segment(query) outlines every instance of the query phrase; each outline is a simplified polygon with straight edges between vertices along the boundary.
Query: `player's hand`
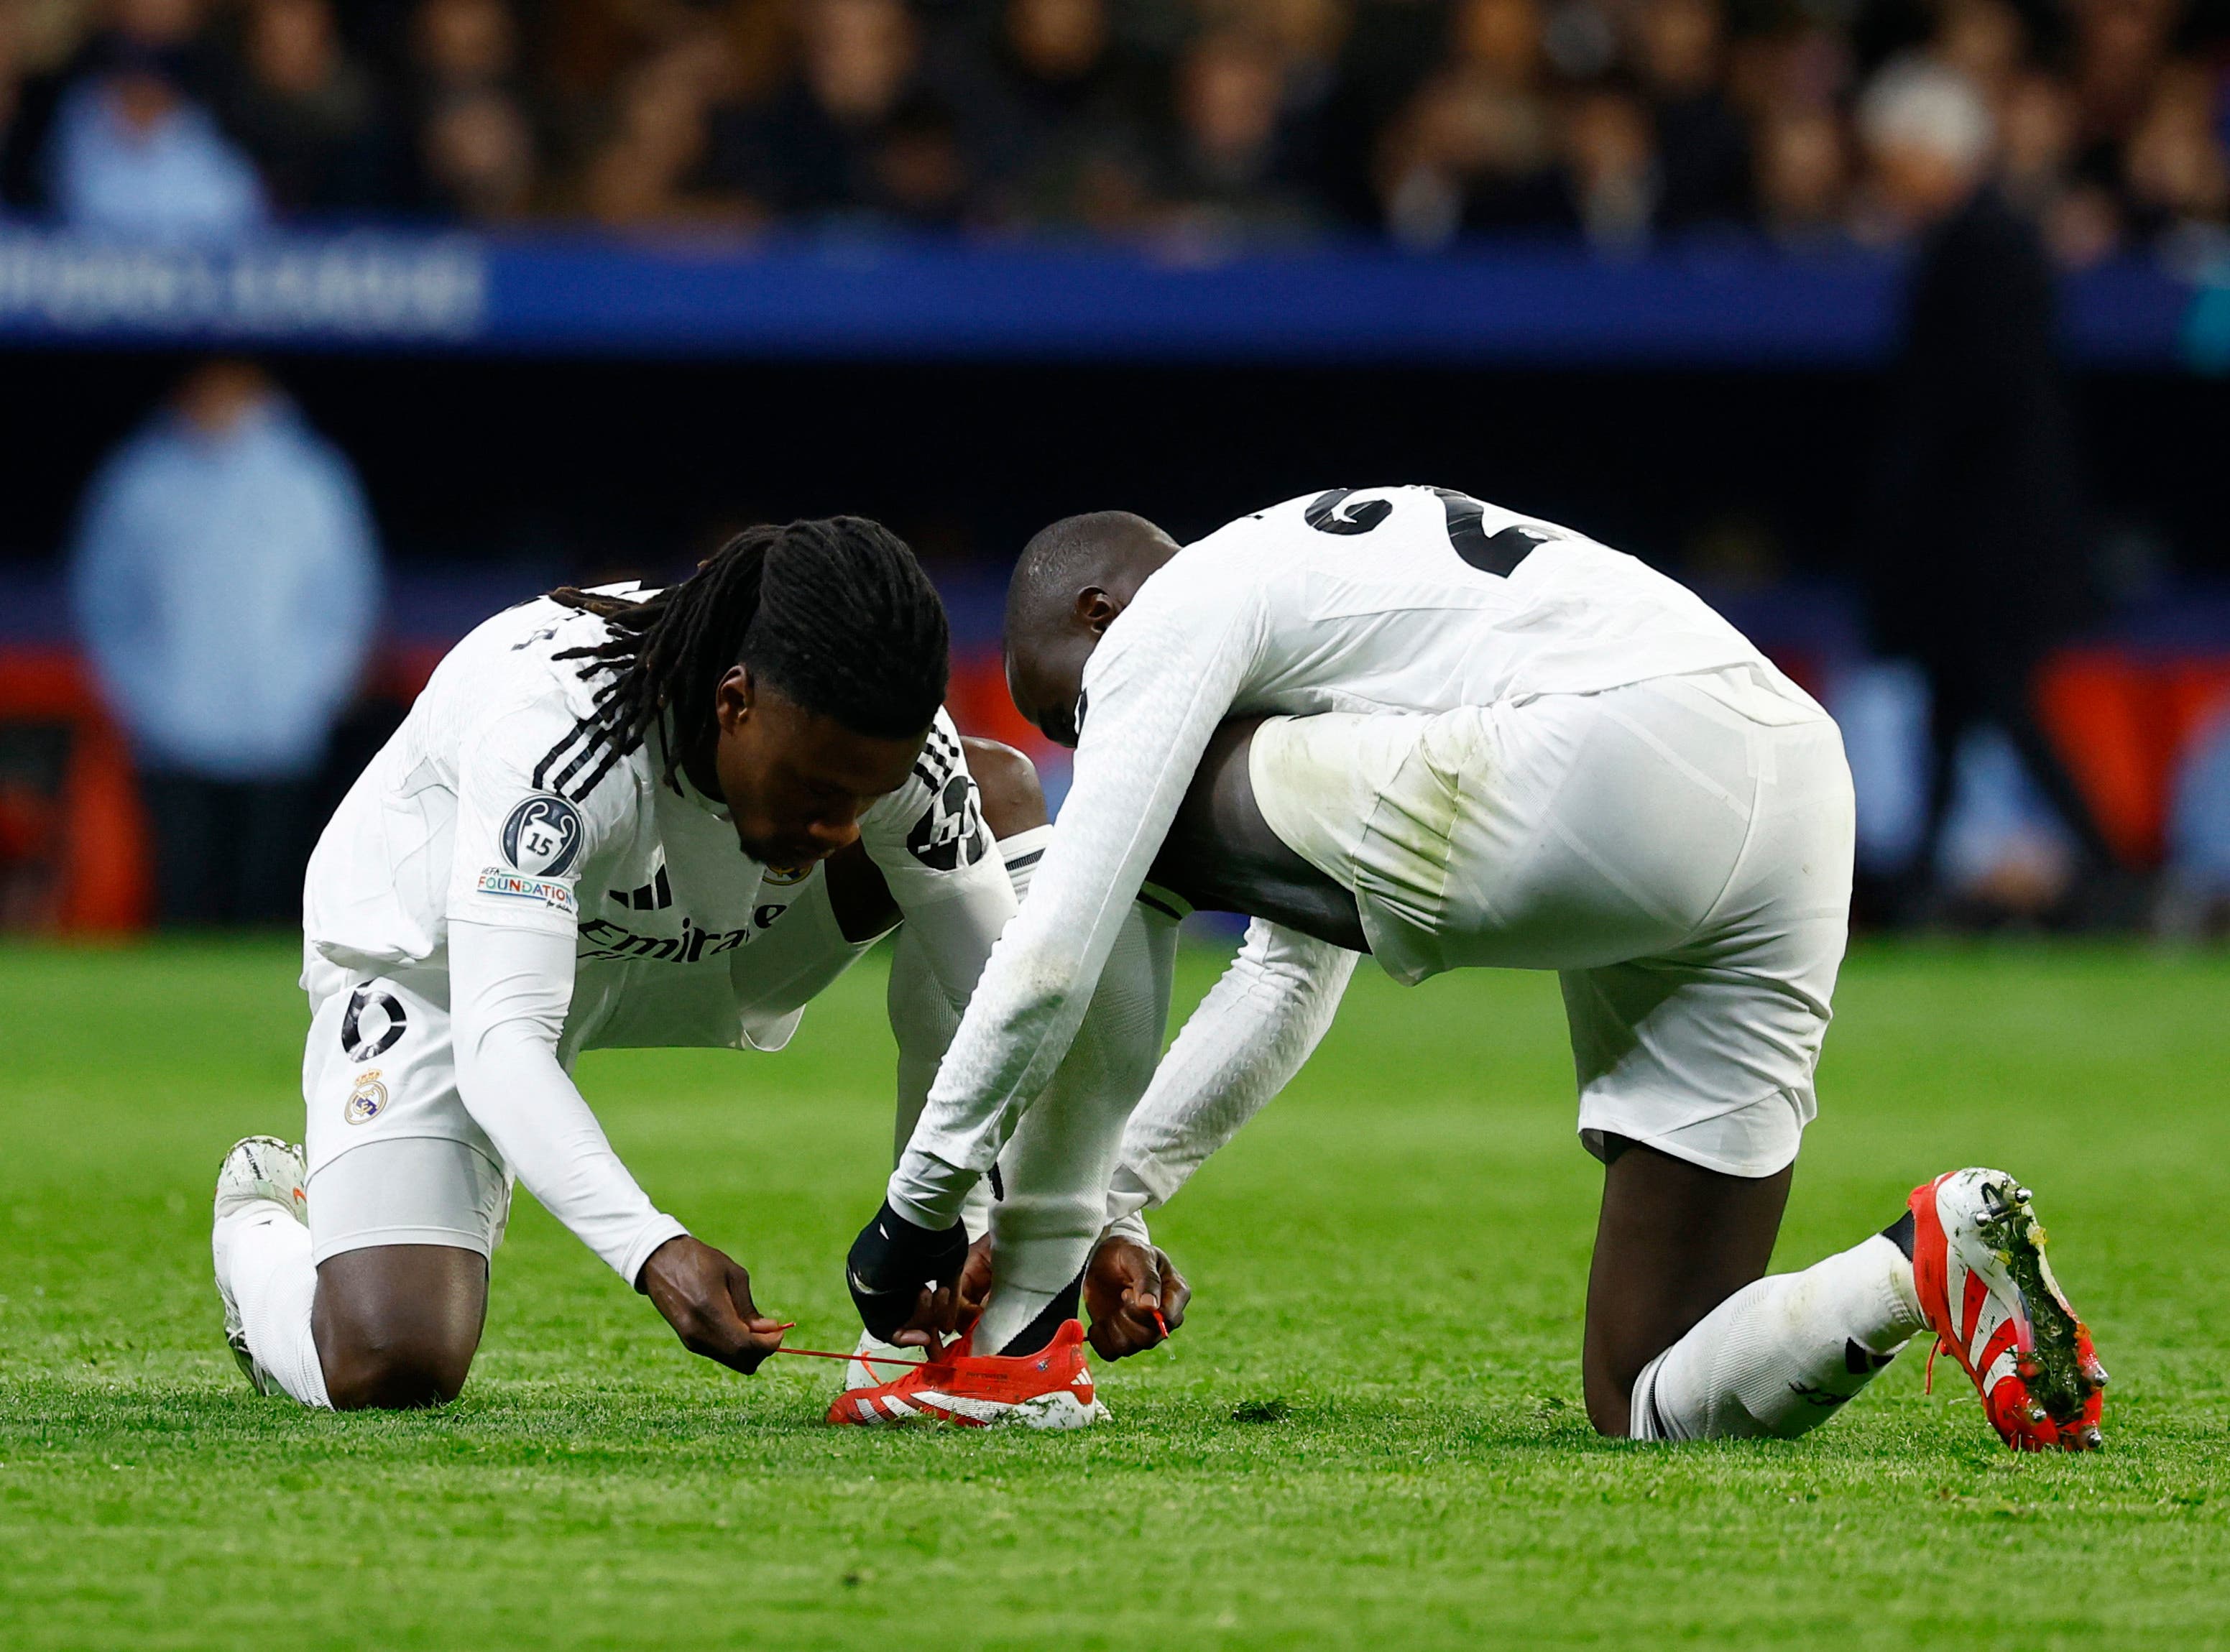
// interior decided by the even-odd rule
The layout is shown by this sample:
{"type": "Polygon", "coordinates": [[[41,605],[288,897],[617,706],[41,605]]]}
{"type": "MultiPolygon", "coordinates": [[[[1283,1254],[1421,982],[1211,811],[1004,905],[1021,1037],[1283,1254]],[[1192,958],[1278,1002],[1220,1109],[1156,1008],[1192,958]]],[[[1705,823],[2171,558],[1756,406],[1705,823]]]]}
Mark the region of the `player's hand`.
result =
{"type": "Polygon", "coordinates": [[[944,1339],[964,1331],[980,1318],[993,1285],[991,1237],[987,1233],[970,1244],[958,1277],[951,1289],[925,1292],[916,1315],[890,1339],[898,1346],[925,1347],[934,1356],[942,1353],[944,1339]]]}
{"type": "Polygon", "coordinates": [[[1090,1321],[1089,1340],[1103,1359],[1112,1360],[1152,1347],[1165,1339],[1163,1326],[1156,1324],[1156,1311],[1170,1332],[1183,1324],[1191,1289],[1165,1253],[1157,1247],[1144,1246],[1126,1238],[1111,1237],[1099,1244],[1086,1270],[1083,1295],[1090,1321]]]}
{"type": "Polygon", "coordinates": [[[895,1345],[940,1351],[944,1337],[957,1332],[961,1316],[960,1277],[968,1259],[969,1244],[964,1226],[957,1221],[941,1231],[921,1228],[899,1216],[886,1202],[854,1242],[847,1258],[847,1283],[865,1327],[875,1337],[895,1345]]]}
{"type": "Polygon", "coordinates": [[[989,1232],[972,1243],[956,1287],[958,1309],[957,1325],[964,1329],[981,1316],[993,1284],[992,1244],[989,1232]]]}
{"type": "Polygon", "coordinates": [[[636,1282],[689,1351],[744,1373],[752,1372],[782,1344],[783,1327],[754,1306],[747,1270],[723,1252],[686,1234],[665,1242],[645,1263],[636,1282]]]}

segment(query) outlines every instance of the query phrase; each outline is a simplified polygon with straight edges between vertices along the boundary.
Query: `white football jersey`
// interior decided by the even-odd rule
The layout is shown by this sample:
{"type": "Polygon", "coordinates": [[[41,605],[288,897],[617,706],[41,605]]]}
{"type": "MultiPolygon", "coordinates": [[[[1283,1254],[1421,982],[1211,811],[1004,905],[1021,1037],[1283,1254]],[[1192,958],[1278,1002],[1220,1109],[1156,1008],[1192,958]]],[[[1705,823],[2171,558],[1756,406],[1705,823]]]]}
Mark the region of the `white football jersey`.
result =
{"type": "MultiPolygon", "coordinates": [[[[540,598],[487,620],[446,656],[402,726],[361,775],[325,831],[308,868],[305,892],[306,947],[312,955],[358,975],[444,969],[451,919],[574,936],[576,978],[562,1051],[620,1045],[778,1046],[796,1017],[757,1025],[737,1000],[728,956],[780,921],[805,874],[764,867],[743,854],[724,806],[662,781],[663,746],[656,733],[630,752],[616,752],[591,715],[596,678],[558,653],[603,642],[610,633],[602,619],[540,598]]],[[[910,781],[860,816],[861,839],[909,921],[983,927],[986,910],[1003,916],[1012,900],[952,724],[941,710],[910,781]]],[[[969,934],[955,949],[980,958],[990,937],[969,934]]]]}
{"type": "Polygon", "coordinates": [[[1292,499],[1235,521],[1188,547],[1150,578],[1100,646],[1084,677],[1087,690],[1136,646],[1153,650],[1157,637],[1183,631],[1240,662],[1231,714],[1399,710],[1432,712],[1548,692],[1586,692],[1757,661],[1755,646],[1689,590],[1635,559],[1566,529],[1442,489],[1405,487],[1330,491],[1292,499]]]}
{"type": "Polygon", "coordinates": [[[1766,663],[1753,645],[1693,594],[1638,561],[1571,530],[1440,488],[1335,489],[1289,500],[1234,522],[1183,549],[1149,578],[1099,641],[1083,673],[1073,782],[1030,894],[984,973],[942,1067],[912,1146],[892,1182],[893,1193],[926,1211],[937,1162],[981,1169],[1014,1113],[1045,1086],[1074,1032],[1119,921],[1152,863],[1215,728],[1231,715],[1447,711],[1540,695],[1592,693],[1647,680],[1766,663]]]}

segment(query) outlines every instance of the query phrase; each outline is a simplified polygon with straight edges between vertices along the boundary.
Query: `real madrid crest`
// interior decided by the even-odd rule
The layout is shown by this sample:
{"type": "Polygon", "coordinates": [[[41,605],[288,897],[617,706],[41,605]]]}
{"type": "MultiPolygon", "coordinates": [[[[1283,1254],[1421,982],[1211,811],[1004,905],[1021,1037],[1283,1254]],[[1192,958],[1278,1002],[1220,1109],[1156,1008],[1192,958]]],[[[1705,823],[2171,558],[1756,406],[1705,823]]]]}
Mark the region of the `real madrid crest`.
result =
{"type": "Polygon", "coordinates": [[[345,1118],[351,1126],[364,1124],[377,1117],[388,1106],[389,1094],[379,1069],[371,1069],[359,1073],[354,1080],[345,1110],[345,1118]]]}

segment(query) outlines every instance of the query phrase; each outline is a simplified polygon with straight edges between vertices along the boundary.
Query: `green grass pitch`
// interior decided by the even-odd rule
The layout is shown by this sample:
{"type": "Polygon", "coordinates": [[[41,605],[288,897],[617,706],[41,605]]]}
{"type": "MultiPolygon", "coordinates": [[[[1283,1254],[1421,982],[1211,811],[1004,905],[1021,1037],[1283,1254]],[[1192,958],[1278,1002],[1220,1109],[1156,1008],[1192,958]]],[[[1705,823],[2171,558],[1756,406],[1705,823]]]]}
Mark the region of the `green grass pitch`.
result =
{"type": "MultiPolygon", "coordinates": [[[[688,1358],[647,1307],[525,1200],[496,1263],[491,1323],[467,1396],[444,1413],[338,1418],[251,1395],[222,1348],[207,1253],[208,1190],[221,1149],[249,1130],[299,1135],[300,1003],[289,947],[261,942],[113,952],[0,951],[0,1648],[1462,1647],[1495,1644],[2168,1647],[2230,1642],[2230,961],[2117,950],[1861,950],[1850,967],[1777,1265],[1798,1267],[1889,1222],[1916,1180],[1969,1161],[2001,1162],[2035,1186],[2064,1278],[2115,1374],[2102,1457],[2018,1461],[1998,1446],[1951,1362],[1925,1398],[1917,1347],[1843,1416],[1801,1443],[1644,1447],[1594,1438],[1578,1401],[1579,1320],[1598,1175],[1573,1139],[1569,1070],[1551,980],[1473,973],[1409,991],[1361,979],[1324,1051],[1292,1091],[1205,1171],[1157,1229],[1196,1282],[1196,1313],[1173,1346],[1105,1372],[1113,1424],[1077,1436],[833,1430],[822,1424],[835,1367],[785,1360],[746,1380],[688,1358]]],[[[890,1046],[873,965],[828,995],[785,1055],[614,1051],[583,1062],[583,1086],[654,1197],[751,1267],[763,1305],[801,1320],[800,1341],[841,1346],[851,1334],[838,1262],[887,1164],[890,1046]]],[[[1181,983],[1189,1002],[1215,966],[1195,957],[1181,983]]]]}

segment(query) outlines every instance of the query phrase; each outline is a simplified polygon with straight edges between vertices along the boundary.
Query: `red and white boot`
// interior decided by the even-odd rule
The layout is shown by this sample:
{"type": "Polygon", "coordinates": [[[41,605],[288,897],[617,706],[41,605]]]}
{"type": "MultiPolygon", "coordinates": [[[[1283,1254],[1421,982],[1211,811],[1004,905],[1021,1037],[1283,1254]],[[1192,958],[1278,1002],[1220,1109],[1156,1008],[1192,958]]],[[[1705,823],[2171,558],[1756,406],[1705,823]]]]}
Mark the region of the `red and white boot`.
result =
{"type": "Polygon", "coordinates": [[[1108,1411],[1096,1398],[1080,1321],[1065,1321],[1046,1348],[1024,1356],[975,1355],[964,1338],[943,1356],[916,1366],[897,1379],[874,1387],[848,1388],[832,1405],[827,1416],[831,1424],[872,1426],[927,1420],[973,1427],[1013,1424],[1050,1430],[1077,1429],[1106,1418],[1108,1411]]]}
{"type": "Polygon", "coordinates": [[[2003,1171],[1977,1167],[1950,1172],[1913,1191],[1909,1202],[1915,1221],[1914,1278],[1920,1305],[1941,1351],[1951,1352],[1975,1384],[1990,1422],[2008,1445],[2018,1450],[2098,1450],[2106,1372],[2095,1356],[2091,1339],[2058,1284],[2044,1251],[2046,1234],[2033,1212],[2030,1192],[2003,1171]]]}

